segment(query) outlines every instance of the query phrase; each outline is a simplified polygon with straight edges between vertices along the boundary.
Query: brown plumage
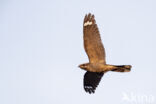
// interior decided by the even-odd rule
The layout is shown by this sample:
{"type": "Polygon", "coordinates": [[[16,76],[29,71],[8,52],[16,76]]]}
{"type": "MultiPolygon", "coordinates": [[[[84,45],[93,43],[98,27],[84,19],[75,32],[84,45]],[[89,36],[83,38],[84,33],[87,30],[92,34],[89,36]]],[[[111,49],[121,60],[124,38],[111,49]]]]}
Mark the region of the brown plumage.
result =
{"type": "Polygon", "coordinates": [[[94,15],[88,14],[90,15],[86,15],[84,19],[84,24],[88,22],[88,21],[93,24],[89,25],[83,27],[84,41],[84,47],[87,54],[89,58],[90,63],[96,63],[100,62],[105,63],[105,51],[101,40],[100,35],[96,22],[94,18],[94,15]]]}
{"type": "Polygon", "coordinates": [[[131,68],[131,65],[122,65],[116,66],[118,65],[112,65],[106,64],[105,55],[105,50],[101,40],[99,31],[95,20],[93,15],[89,13],[89,14],[85,16],[83,25],[83,29],[84,47],[89,59],[89,63],[87,63],[79,65],[80,68],[85,70],[87,71],[84,76],[84,87],[85,91],[90,93],[94,93],[96,88],[98,85],[105,72],[111,71],[118,72],[129,72],[131,68]]]}

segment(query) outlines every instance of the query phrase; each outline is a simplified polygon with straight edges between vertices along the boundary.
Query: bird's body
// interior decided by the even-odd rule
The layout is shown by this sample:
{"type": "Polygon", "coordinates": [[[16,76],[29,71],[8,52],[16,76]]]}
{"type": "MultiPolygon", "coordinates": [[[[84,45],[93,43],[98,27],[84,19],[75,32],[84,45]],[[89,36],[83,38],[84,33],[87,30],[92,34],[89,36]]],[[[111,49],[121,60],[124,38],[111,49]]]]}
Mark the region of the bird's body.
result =
{"type": "Polygon", "coordinates": [[[84,88],[86,92],[93,93],[95,92],[95,90],[104,74],[105,73],[109,71],[120,72],[129,72],[131,68],[131,65],[112,65],[106,64],[105,50],[101,40],[99,31],[96,23],[94,17],[94,15],[91,15],[89,12],[89,14],[85,16],[83,25],[83,29],[84,47],[89,59],[89,63],[86,63],[79,65],[80,68],[85,70],[87,71],[84,76],[84,88]]]}
{"type": "Polygon", "coordinates": [[[118,71],[120,69],[119,73],[120,72],[126,72],[130,71],[131,66],[129,65],[110,65],[102,63],[86,63],[85,65],[87,66],[84,68],[84,64],[81,64],[79,67],[82,69],[84,69],[87,71],[94,72],[100,72],[115,71],[115,70],[118,71]]]}

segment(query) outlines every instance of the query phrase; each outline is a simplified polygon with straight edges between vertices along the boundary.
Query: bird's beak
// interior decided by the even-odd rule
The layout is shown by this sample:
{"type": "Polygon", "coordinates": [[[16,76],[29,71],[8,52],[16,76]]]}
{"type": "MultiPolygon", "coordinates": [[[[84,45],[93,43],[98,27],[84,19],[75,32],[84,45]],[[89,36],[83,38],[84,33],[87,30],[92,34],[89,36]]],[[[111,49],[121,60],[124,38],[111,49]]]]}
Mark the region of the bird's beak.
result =
{"type": "Polygon", "coordinates": [[[81,68],[81,65],[77,66],[80,68],[81,68]]]}

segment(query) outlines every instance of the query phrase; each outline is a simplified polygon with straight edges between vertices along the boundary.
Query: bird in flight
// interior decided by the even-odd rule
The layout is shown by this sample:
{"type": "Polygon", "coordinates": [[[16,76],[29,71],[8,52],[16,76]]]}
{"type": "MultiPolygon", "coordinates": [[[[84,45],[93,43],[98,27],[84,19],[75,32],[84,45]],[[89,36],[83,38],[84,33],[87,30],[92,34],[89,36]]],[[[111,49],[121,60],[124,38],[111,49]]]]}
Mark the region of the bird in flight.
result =
{"type": "Polygon", "coordinates": [[[94,15],[93,15],[89,13],[85,16],[83,24],[83,31],[84,47],[90,62],[79,65],[80,68],[85,70],[87,71],[84,76],[84,90],[90,94],[95,92],[96,88],[98,85],[101,79],[105,73],[109,71],[120,72],[130,72],[131,68],[131,65],[111,65],[106,63],[106,61],[105,50],[101,40],[100,35],[95,19],[94,15]]]}

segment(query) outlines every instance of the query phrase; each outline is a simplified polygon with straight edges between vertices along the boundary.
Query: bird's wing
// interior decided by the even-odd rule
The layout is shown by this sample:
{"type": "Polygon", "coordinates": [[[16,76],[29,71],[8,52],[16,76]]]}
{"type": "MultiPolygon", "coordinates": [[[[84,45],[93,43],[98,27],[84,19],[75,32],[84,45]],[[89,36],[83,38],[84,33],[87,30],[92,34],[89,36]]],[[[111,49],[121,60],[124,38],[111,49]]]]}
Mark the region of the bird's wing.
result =
{"type": "Polygon", "coordinates": [[[84,41],[84,47],[89,59],[90,63],[95,63],[99,62],[97,63],[101,62],[106,63],[105,60],[105,50],[101,40],[100,35],[96,22],[94,18],[94,15],[91,15],[89,12],[89,14],[85,16],[83,26],[83,31],[84,37],[83,35],[84,41]]]}
{"type": "Polygon", "coordinates": [[[84,90],[89,93],[90,93],[90,94],[95,92],[96,88],[98,85],[100,81],[104,74],[103,72],[99,73],[95,72],[91,72],[87,71],[84,76],[84,90]]]}

